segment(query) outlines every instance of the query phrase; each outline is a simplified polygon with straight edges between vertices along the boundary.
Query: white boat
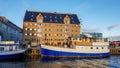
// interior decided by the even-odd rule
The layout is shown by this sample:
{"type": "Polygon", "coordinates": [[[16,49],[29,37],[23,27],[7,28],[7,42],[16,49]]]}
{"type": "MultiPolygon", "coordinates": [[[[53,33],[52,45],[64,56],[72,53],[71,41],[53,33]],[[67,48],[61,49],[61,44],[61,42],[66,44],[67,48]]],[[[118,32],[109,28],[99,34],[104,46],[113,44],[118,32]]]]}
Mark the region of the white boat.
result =
{"type": "Polygon", "coordinates": [[[77,57],[81,58],[84,57],[82,58],[87,57],[108,57],[110,53],[109,50],[110,52],[109,47],[109,41],[108,43],[107,39],[99,38],[89,38],[91,37],[87,38],[82,37],[84,38],[75,37],[77,38],[69,38],[68,43],[69,44],[64,47],[54,46],[46,45],[42,45],[41,43],[40,47],[41,55],[47,57],[75,57],[79,58],[77,57]]]}
{"type": "Polygon", "coordinates": [[[20,44],[16,44],[12,41],[1,41],[0,44],[0,59],[4,59],[15,58],[20,56],[24,54],[27,49],[20,48],[19,45],[20,44]]]}

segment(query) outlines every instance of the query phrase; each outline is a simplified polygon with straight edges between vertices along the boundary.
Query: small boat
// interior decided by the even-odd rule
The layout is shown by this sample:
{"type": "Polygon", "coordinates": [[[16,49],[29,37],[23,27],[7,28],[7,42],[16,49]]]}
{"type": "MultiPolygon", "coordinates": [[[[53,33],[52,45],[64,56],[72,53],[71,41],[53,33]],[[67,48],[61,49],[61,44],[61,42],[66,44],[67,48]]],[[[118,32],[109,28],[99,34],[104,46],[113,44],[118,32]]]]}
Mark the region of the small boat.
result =
{"type": "Polygon", "coordinates": [[[40,47],[41,55],[44,57],[55,57],[70,58],[76,58],[74,57],[81,58],[91,58],[89,57],[93,58],[108,57],[110,55],[109,44],[108,40],[104,38],[100,38],[86,37],[81,37],[83,38],[79,37],[69,37],[69,38],[65,46],[62,47],[60,46],[44,45],[41,44],[40,47]]]}
{"type": "Polygon", "coordinates": [[[1,41],[0,44],[0,59],[7,59],[19,57],[23,55],[27,49],[23,48],[20,47],[19,44],[15,44],[13,41],[1,41]]]}

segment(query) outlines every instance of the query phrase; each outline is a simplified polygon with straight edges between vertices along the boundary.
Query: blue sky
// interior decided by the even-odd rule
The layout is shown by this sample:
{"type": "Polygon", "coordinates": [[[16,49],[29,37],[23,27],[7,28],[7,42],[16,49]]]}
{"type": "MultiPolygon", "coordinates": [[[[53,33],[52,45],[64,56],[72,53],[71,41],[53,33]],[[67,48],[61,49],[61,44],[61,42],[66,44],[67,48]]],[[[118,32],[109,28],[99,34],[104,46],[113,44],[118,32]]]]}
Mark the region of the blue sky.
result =
{"type": "Polygon", "coordinates": [[[24,15],[25,15],[25,11],[28,10],[42,11],[47,12],[56,12],[69,13],[73,13],[77,14],[78,18],[81,19],[82,19],[82,31],[89,32],[99,32],[103,33],[104,37],[111,36],[116,36],[120,35],[120,30],[119,32],[120,26],[120,0],[0,0],[0,16],[4,16],[8,18],[11,21],[17,25],[21,27],[22,27],[24,15]]]}

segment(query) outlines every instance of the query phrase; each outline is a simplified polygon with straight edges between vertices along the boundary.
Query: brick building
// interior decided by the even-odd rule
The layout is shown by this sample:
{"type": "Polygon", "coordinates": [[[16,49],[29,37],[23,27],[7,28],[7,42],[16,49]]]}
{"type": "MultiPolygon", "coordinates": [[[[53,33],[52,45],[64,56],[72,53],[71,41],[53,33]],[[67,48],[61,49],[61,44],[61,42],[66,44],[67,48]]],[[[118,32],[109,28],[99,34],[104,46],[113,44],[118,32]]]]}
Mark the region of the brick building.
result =
{"type": "Polygon", "coordinates": [[[23,26],[23,44],[28,44],[26,45],[30,44],[32,46],[30,47],[38,46],[39,43],[44,44],[54,45],[55,46],[60,45],[60,46],[64,45],[67,41],[69,36],[80,36],[81,29],[80,22],[78,19],[77,15],[75,14],[62,13],[50,12],[43,12],[33,11],[29,11],[27,10],[24,17],[23,26]]]}

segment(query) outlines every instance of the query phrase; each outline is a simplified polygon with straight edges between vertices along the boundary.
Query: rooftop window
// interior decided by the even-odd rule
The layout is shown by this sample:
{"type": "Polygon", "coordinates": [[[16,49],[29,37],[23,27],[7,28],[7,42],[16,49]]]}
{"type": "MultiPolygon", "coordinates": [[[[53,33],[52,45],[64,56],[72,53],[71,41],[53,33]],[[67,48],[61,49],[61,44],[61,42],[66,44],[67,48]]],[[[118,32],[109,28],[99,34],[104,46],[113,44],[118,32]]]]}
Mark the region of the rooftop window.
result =
{"type": "Polygon", "coordinates": [[[40,23],[44,21],[40,18],[41,19],[39,19],[36,21],[40,23]]]}
{"type": "Polygon", "coordinates": [[[58,22],[56,19],[55,22],[58,22]]]}
{"type": "Polygon", "coordinates": [[[31,21],[33,21],[33,18],[31,18],[31,21]]]}
{"type": "Polygon", "coordinates": [[[30,16],[33,17],[33,15],[30,16]]]}
{"type": "Polygon", "coordinates": [[[52,19],[50,19],[50,22],[52,22],[52,19]]]}
{"type": "Polygon", "coordinates": [[[52,16],[49,17],[52,18],[52,16]]]}
{"type": "Polygon", "coordinates": [[[59,18],[62,19],[62,17],[59,18]]]}
{"type": "Polygon", "coordinates": [[[43,16],[46,18],[48,16],[43,16]]]}
{"type": "Polygon", "coordinates": [[[56,15],[55,18],[57,18],[56,15]]]}

